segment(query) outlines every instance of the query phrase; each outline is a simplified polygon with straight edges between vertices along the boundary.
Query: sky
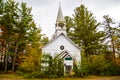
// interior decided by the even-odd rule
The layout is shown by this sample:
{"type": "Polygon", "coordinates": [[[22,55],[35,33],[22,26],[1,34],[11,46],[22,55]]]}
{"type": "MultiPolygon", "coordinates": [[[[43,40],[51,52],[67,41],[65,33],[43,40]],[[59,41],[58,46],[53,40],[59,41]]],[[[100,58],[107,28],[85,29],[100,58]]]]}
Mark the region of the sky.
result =
{"type": "Polygon", "coordinates": [[[120,22],[120,0],[14,0],[17,1],[22,2],[26,2],[28,7],[32,7],[32,12],[34,20],[37,25],[37,27],[41,27],[42,29],[42,33],[49,37],[50,38],[51,38],[55,31],[55,24],[57,16],[59,6],[59,2],[61,2],[62,11],[64,16],[71,16],[71,18],[74,13],[75,8],[81,6],[79,5],[84,4],[88,9],[88,11],[91,11],[98,22],[99,22],[103,21],[103,17],[104,15],[108,15],[113,18],[116,22],[120,22]]]}

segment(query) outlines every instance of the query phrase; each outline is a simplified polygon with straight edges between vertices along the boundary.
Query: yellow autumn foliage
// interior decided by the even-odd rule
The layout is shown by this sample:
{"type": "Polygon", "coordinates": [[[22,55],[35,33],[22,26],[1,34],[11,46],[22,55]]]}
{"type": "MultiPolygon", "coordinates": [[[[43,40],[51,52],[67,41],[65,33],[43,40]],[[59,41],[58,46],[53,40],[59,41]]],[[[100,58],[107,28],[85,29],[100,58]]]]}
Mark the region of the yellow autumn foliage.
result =
{"type": "Polygon", "coordinates": [[[24,71],[31,72],[35,71],[39,65],[40,63],[41,54],[40,50],[34,47],[28,46],[30,47],[27,47],[25,56],[24,60],[25,61],[21,63],[20,68],[24,70],[24,71]]]}

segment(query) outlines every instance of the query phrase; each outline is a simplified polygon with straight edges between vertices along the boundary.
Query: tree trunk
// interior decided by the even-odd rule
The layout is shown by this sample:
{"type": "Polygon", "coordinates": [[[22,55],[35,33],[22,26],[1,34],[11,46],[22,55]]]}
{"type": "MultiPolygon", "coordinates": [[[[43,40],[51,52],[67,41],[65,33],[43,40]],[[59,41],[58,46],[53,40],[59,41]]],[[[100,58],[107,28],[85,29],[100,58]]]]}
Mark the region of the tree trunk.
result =
{"type": "Polygon", "coordinates": [[[114,60],[115,58],[115,47],[113,39],[112,38],[112,43],[113,55],[114,60]]]}
{"type": "Polygon", "coordinates": [[[16,59],[17,55],[18,46],[18,42],[15,49],[15,52],[13,60],[12,68],[12,72],[14,72],[15,68],[16,59]]]}
{"type": "Polygon", "coordinates": [[[6,54],[5,57],[5,72],[7,72],[7,68],[8,58],[8,51],[9,53],[8,49],[9,51],[8,45],[9,44],[6,45],[7,51],[4,53],[6,54]]]}
{"type": "Polygon", "coordinates": [[[6,52],[5,63],[5,72],[7,72],[7,64],[8,56],[6,52]]]}

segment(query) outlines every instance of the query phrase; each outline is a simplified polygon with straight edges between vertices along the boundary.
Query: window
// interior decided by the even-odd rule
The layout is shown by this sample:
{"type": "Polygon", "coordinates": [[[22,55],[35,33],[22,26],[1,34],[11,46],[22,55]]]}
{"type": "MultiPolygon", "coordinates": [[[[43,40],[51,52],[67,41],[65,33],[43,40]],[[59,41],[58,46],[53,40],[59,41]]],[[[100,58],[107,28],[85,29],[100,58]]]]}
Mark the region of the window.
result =
{"type": "Polygon", "coordinates": [[[64,46],[63,45],[59,47],[61,48],[59,49],[64,50],[64,46]]]}

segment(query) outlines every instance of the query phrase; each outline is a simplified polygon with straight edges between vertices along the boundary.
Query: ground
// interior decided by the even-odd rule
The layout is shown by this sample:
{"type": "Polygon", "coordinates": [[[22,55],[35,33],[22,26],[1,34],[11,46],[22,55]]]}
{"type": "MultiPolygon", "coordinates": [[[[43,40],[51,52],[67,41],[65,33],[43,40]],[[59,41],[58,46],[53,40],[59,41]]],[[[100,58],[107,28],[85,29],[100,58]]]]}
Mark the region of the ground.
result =
{"type": "Polygon", "coordinates": [[[40,79],[24,79],[24,77],[18,76],[14,74],[0,74],[0,80],[120,80],[120,76],[90,76],[82,78],[61,78],[47,79],[48,78],[44,79],[46,78],[40,79]]]}

